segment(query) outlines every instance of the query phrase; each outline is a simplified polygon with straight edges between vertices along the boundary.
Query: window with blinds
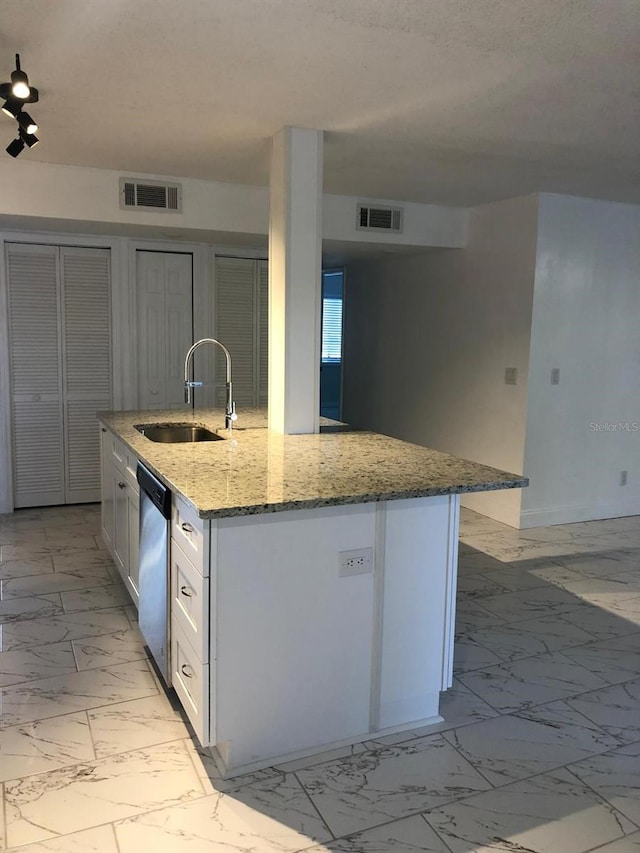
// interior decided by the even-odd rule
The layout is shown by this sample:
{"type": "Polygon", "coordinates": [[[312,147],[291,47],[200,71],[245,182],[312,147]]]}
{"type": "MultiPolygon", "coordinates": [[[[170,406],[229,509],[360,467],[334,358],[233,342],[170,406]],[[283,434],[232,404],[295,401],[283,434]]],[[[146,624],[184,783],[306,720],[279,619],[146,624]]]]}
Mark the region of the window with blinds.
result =
{"type": "Polygon", "coordinates": [[[340,362],[342,355],[342,299],[327,298],[322,301],[322,351],[321,355],[323,363],[329,363],[340,362]]]}
{"type": "Polygon", "coordinates": [[[111,379],[110,280],[110,255],[109,250],[15,244],[7,244],[6,254],[8,278],[14,493],[15,507],[38,506],[100,500],[100,464],[99,433],[95,419],[96,410],[110,408],[112,401],[111,379]]]}
{"type": "Polygon", "coordinates": [[[342,270],[323,271],[322,278],[322,319],[321,342],[321,360],[323,364],[337,364],[341,362],[342,356],[343,308],[343,279],[344,275],[342,270]]]}
{"type": "MultiPolygon", "coordinates": [[[[253,407],[267,405],[268,359],[268,265],[266,261],[252,259],[217,257],[215,263],[215,294],[214,298],[215,322],[215,338],[228,347],[232,360],[232,375],[234,400],[238,406],[253,407]]],[[[224,356],[216,351],[215,383],[215,404],[222,407],[225,402],[226,366],[224,356]]]]}

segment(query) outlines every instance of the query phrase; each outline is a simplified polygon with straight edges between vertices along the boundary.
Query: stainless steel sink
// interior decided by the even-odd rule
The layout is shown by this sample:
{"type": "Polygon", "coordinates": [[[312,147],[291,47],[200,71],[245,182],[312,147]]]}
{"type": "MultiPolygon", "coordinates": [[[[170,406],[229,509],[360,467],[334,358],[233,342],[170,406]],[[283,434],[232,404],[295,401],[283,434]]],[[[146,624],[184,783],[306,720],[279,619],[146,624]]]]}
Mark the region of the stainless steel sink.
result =
{"type": "Polygon", "coordinates": [[[151,441],[166,443],[180,443],[225,440],[223,437],[201,426],[182,423],[160,423],[156,424],[137,424],[134,428],[151,441]]]}

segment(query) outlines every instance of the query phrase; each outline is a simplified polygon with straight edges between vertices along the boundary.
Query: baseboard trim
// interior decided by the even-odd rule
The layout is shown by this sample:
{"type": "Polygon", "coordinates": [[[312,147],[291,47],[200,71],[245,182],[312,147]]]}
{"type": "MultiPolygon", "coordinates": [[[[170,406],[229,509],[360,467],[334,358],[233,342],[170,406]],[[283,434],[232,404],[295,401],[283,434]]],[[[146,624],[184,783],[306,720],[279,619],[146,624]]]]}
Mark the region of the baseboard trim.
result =
{"type": "Polygon", "coordinates": [[[541,526],[549,526],[587,521],[603,520],[613,518],[640,515],[640,497],[635,497],[615,506],[607,505],[580,504],[550,507],[540,509],[522,510],[520,520],[520,529],[526,529],[541,526]]]}

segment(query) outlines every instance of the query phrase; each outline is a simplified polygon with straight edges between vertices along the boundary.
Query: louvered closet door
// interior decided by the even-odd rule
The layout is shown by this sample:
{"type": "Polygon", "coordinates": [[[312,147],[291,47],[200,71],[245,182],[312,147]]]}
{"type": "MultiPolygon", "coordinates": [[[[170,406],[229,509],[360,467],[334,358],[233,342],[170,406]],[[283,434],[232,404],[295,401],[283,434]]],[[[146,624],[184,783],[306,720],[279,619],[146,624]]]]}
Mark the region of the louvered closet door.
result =
{"type": "Polygon", "coordinates": [[[99,436],[95,416],[96,411],[110,409],[112,402],[112,371],[110,317],[110,253],[107,249],[60,248],[63,357],[63,406],[66,468],[65,499],[67,503],[100,501],[100,455],[99,436]]]}
{"type": "Polygon", "coordinates": [[[62,504],[65,500],[60,321],[59,313],[57,247],[6,244],[8,278],[12,403],[14,505],[20,507],[62,504]]]}
{"type": "MultiPolygon", "coordinates": [[[[266,386],[268,366],[267,332],[268,320],[268,275],[266,262],[259,262],[252,259],[226,258],[218,257],[216,261],[215,276],[215,337],[227,346],[232,357],[234,398],[238,406],[253,407],[267,402],[267,390],[266,386]]],[[[225,399],[226,365],[222,355],[216,355],[216,405],[224,405],[225,399]]]]}
{"type": "Polygon", "coordinates": [[[268,261],[258,261],[258,268],[258,339],[259,343],[258,350],[258,405],[267,407],[268,399],[268,295],[269,291],[268,284],[268,261]]]}

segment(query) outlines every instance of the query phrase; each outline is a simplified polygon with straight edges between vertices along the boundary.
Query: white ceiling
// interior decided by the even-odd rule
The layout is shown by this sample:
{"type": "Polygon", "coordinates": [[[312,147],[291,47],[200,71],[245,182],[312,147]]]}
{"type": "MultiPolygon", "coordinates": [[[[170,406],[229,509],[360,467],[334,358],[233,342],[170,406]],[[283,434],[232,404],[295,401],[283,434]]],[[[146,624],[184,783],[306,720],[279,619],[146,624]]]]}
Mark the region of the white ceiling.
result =
{"type": "MultiPolygon", "coordinates": [[[[325,129],[325,188],[328,192],[466,206],[541,190],[640,202],[640,0],[54,0],[3,2],[0,20],[0,80],[9,80],[16,51],[42,98],[30,111],[40,122],[42,144],[20,156],[40,161],[254,184],[267,184],[270,137],[286,123],[325,129]]],[[[0,116],[0,153],[13,137],[10,120],[0,116]]]]}

